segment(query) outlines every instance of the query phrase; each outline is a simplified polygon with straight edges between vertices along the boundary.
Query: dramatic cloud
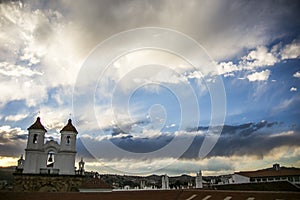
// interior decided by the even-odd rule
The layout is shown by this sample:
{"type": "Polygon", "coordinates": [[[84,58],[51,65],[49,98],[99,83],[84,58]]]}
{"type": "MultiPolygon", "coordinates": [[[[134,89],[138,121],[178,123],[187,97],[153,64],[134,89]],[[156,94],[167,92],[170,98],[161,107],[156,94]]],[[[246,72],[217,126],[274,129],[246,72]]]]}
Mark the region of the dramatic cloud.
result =
{"type": "MultiPolygon", "coordinates": [[[[216,156],[248,155],[262,156],[275,147],[286,146],[297,146],[297,141],[300,136],[299,131],[284,131],[287,129],[283,124],[275,122],[270,123],[266,121],[263,121],[259,123],[251,123],[234,126],[225,125],[218,141],[215,147],[208,156],[216,156]],[[274,130],[282,130],[279,132],[274,132],[274,130]],[[254,148],[261,150],[253,151],[254,148]]],[[[82,139],[86,142],[104,150],[109,142],[120,148],[130,152],[140,153],[151,152],[155,151],[169,144],[173,139],[177,137],[182,139],[186,137],[194,138],[191,145],[183,155],[182,158],[198,158],[198,154],[202,143],[205,137],[208,133],[208,127],[199,127],[183,132],[176,132],[176,135],[160,132],[152,131],[156,133],[131,135],[119,129],[113,129],[110,136],[109,135],[96,137],[95,139],[82,135],[82,139]]],[[[116,158],[119,156],[110,151],[108,154],[103,153],[104,158],[116,158]]],[[[176,155],[169,152],[165,155],[162,154],[156,156],[160,157],[172,157],[176,155]]],[[[84,151],[84,143],[79,142],[80,149],[84,151]]],[[[178,148],[181,148],[180,143],[179,144],[178,148]]]]}
{"type": "Polygon", "coordinates": [[[27,134],[22,129],[18,128],[12,128],[9,126],[1,126],[0,129],[0,156],[8,157],[9,156],[17,157],[21,154],[23,154],[26,141],[27,137],[27,134]]]}
{"type": "MultiPolygon", "coordinates": [[[[59,130],[66,124],[68,118],[72,118],[79,131],[78,138],[78,155],[86,158],[89,169],[99,169],[101,163],[95,161],[85,142],[100,148],[103,154],[103,164],[113,167],[120,165],[122,169],[129,168],[133,171],[141,171],[174,162],[165,171],[175,173],[193,173],[201,168],[214,174],[217,170],[230,173],[236,169],[240,170],[245,166],[252,168],[272,163],[275,159],[299,167],[299,133],[298,126],[300,97],[297,91],[300,79],[299,1],[244,1],[192,0],[184,2],[180,0],[150,1],[146,0],[108,0],[74,1],[70,0],[58,1],[23,1],[1,1],[0,6],[0,59],[0,153],[0,163],[12,163],[23,152],[26,145],[26,129],[39,114],[47,131],[46,139],[60,140],[59,130]],[[192,65],[189,61],[169,49],[139,49],[120,55],[107,66],[100,60],[90,61],[96,68],[86,73],[82,72],[83,65],[93,49],[114,35],[126,30],[147,27],[157,27],[175,30],[198,43],[211,62],[203,62],[193,49],[181,43],[180,50],[201,63],[201,67],[192,65]],[[201,145],[207,133],[213,111],[220,115],[219,109],[211,103],[217,99],[220,104],[227,106],[226,125],[218,142],[207,158],[199,160],[197,156],[201,145]],[[105,152],[111,144],[122,150],[140,154],[161,149],[175,139],[179,146],[186,140],[193,142],[178,161],[177,148],[170,152],[139,160],[134,156],[125,157],[117,152],[105,152]],[[89,85],[93,75],[97,75],[100,67],[106,67],[105,71],[94,79],[96,85],[89,85]],[[82,87],[78,92],[74,86],[79,77],[83,79],[82,87]],[[270,121],[284,121],[285,125],[275,124],[266,122],[254,123],[263,119],[270,121]],[[91,92],[90,98],[76,99],[76,93],[85,94],[91,92]],[[222,86],[215,84],[218,73],[223,76],[222,86]],[[196,125],[177,128],[193,120],[198,121],[196,125]],[[202,114],[199,120],[191,113],[196,110],[202,114]],[[225,89],[226,99],[219,97],[225,89]],[[82,103],[78,109],[74,107],[77,102],[82,103]],[[197,96],[197,105],[191,102],[197,96]],[[187,111],[188,116],[183,117],[183,110],[187,111]],[[217,92],[217,96],[212,96],[212,90],[217,92]],[[194,91],[188,92],[190,86],[194,91]]],[[[108,47],[102,56],[107,57],[112,49],[108,47]]],[[[120,49],[127,42],[123,40],[118,43],[120,49]]],[[[137,44],[143,36],[134,38],[137,44]]],[[[170,36],[175,46],[179,42],[170,36]]],[[[151,45],[151,40],[146,39],[151,45]]]]}
{"type": "Polygon", "coordinates": [[[78,61],[81,57],[74,51],[79,48],[74,48],[75,42],[66,36],[70,34],[68,27],[68,23],[64,21],[64,17],[57,11],[51,9],[44,11],[34,8],[26,2],[23,4],[20,2],[13,2],[9,3],[1,3],[0,8],[1,15],[0,24],[1,28],[6,31],[1,33],[0,42],[3,48],[0,49],[0,75],[2,75],[0,80],[1,86],[10,85],[9,91],[5,88],[1,88],[2,93],[0,101],[2,106],[9,101],[16,100],[25,100],[28,106],[34,106],[47,101],[47,93],[51,88],[59,86],[67,87],[72,85],[75,80],[78,68],[78,61]]]}
{"type": "MultiPolygon", "coordinates": [[[[297,142],[300,138],[299,128],[292,131],[285,131],[287,127],[282,123],[262,121],[258,123],[251,123],[234,126],[224,126],[221,136],[215,146],[206,158],[200,159],[198,155],[200,148],[209,127],[199,127],[191,130],[187,136],[194,138],[192,144],[178,161],[173,151],[166,154],[160,154],[155,157],[140,159],[135,158],[137,155],[132,154],[132,157],[123,157],[112,151],[108,153],[103,153],[103,157],[96,159],[101,163],[98,163],[92,155],[88,153],[89,146],[84,146],[80,139],[78,143],[79,154],[88,160],[88,165],[93,169],[100,166],[105,171],[114,171],[114,169],[129,171],[136,171],[143,172],[147,168],[146,172],[151,169],[163,168],[171,173],[177,174],[184,173],[192,173],[199,169],[203,170],[207,173],[225,172],[230,173],[235,170],[240,170],[259,165],[259,160],[263,159],[270,165],[274,162],[272,159],[280,160],[289,163],[289,159],[298,159],[300,155],[300,149],[297,142]],[[134,167],[129,165],[133,162],[137,163],[134,167]],[[294,152],[287,156],[284,152],[294,152]],[[248,159],[251,159],[254,163],[250,164],[248,159]],[[141,166],[139,162],[144,162],[141,166]]],[[[115,145],[122,149],[133,152],[146,152],[155,150],[154,147],[158,149],[168,144],[174,138],[169,135],[162,133],[159,135],[144,137],[123,135],[116,131],[118,134],[113,133],[112,137],[106,137],[99,140],[95,140],[88,144],[96,145],[103,150],[108,147],[107,143],[111,142],[115,145]]],[[[179,144],[178,148],[181,148],[179,144]]]]}

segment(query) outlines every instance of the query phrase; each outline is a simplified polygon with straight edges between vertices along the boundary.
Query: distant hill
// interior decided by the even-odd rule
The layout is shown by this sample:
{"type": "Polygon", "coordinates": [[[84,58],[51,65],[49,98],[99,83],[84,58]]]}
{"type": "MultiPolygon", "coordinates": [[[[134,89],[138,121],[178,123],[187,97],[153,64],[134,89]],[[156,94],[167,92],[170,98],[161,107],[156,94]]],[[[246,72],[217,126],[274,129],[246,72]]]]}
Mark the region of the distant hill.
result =
{"type": "Polygon", "coordinates": [[[7,180],[9,185],[11,185],[13,180],[13,174],[15,170],[16,166],[12,166],[8,167],[0,167],[0,180],[7,180]]]}
{"type": "MultiPolygon", "coordinates": [[[[127,185],[133,188],[135,187],[139,187],[141,182],[141,181],[145,181],[145,186],[149,187],[153,186],[154,187],[160,188],[161,186],[162,175],[138,176],[118,175],[106,174],[102,174],[104,175],[100,175],[102,180],[103,180],[107,183],[112,185],[116,187],[123,187],[127,185]]],[[[187,187],[189,183],[195,184],[194,183],[196,178],[188,175],[182,175],[180,176],[169,177],[169,183],[171,188],[176,187],[180,187],[182,186],[187,187]]]]}

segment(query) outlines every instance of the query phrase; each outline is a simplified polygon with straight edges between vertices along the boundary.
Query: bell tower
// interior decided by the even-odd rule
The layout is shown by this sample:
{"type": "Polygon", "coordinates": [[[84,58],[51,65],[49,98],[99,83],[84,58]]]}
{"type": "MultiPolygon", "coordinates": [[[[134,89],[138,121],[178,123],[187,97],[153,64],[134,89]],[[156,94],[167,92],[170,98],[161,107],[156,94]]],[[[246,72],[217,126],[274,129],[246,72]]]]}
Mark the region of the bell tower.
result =
{"type": "Polygon", "coordinates": [[[31,173],[35,174],[40,173],[40,169],[45,161],[46,157],[42,154],[44,154],[43,149],[45,134],[47,131],[42,124],[40,120],[40,117],[37,117],[37,118],[34,124],[33,124],[27,129],[29,133],[28,134],[27,145],[25,151],[25,157],[26,159],[24,163],[24,169],[23,173],[31,173]]]}
{"type": "Polygon", "coordinates": [[[75,173],[75,167],[76,145],[76,138],[78,133],[76,129],[73,125],[71,119],[69,119],[67,125],[60,131],[61,135],[60,148],[59,152],[56,158],[57,165],[56,165],[60,170],[59,174],[72,175],[76,174],[75,173]]]}

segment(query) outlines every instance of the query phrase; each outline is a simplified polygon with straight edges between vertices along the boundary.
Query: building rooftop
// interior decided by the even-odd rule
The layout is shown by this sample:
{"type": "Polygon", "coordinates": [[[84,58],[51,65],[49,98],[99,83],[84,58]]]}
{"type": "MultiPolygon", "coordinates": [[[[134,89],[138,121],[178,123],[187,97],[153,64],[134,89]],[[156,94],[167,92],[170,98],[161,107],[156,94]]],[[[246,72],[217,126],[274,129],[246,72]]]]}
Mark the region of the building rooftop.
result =
{"type": "Polygon", "coordinates": [[[268,168],[254,171],[244,171],[234,173],[237,174],[248,177],[252,178],[259,177],[269,177],[288,176],[296,176],[294,175],[300,176],[300,168],[288,167],[280,167],[279,164],[275,164],[272,168],[268,168]]]}
{"type": "Polygon", "coordinates": [[[47,131],[43,125],[42,125],[40,121],[40,117],[37,117],[37,118],[34,124],[31,125],[27,130],[37,129],[40,130],[44,130],[46,133],[47,131]]]}
{"type": "Polygon", "coordinates": [[[73,120],[69,119],[67,125],[64,127],[63,128],[60,132],[66,131],[70,131],[73,132],[78,133],[78,132],[74,126],[73,127],[72,121],[73,120]]]}

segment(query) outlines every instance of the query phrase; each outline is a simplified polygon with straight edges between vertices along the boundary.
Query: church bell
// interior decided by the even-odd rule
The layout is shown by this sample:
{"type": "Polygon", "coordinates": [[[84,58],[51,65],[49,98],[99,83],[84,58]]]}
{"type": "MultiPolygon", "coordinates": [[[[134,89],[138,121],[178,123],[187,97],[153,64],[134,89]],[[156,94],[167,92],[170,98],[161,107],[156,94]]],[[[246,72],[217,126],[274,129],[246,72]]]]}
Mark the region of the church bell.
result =
{"type": "Polygon", "coordinates": [[[53,162],[52,156],[52,152],[49,157],[48,162],[53,162]]]}

